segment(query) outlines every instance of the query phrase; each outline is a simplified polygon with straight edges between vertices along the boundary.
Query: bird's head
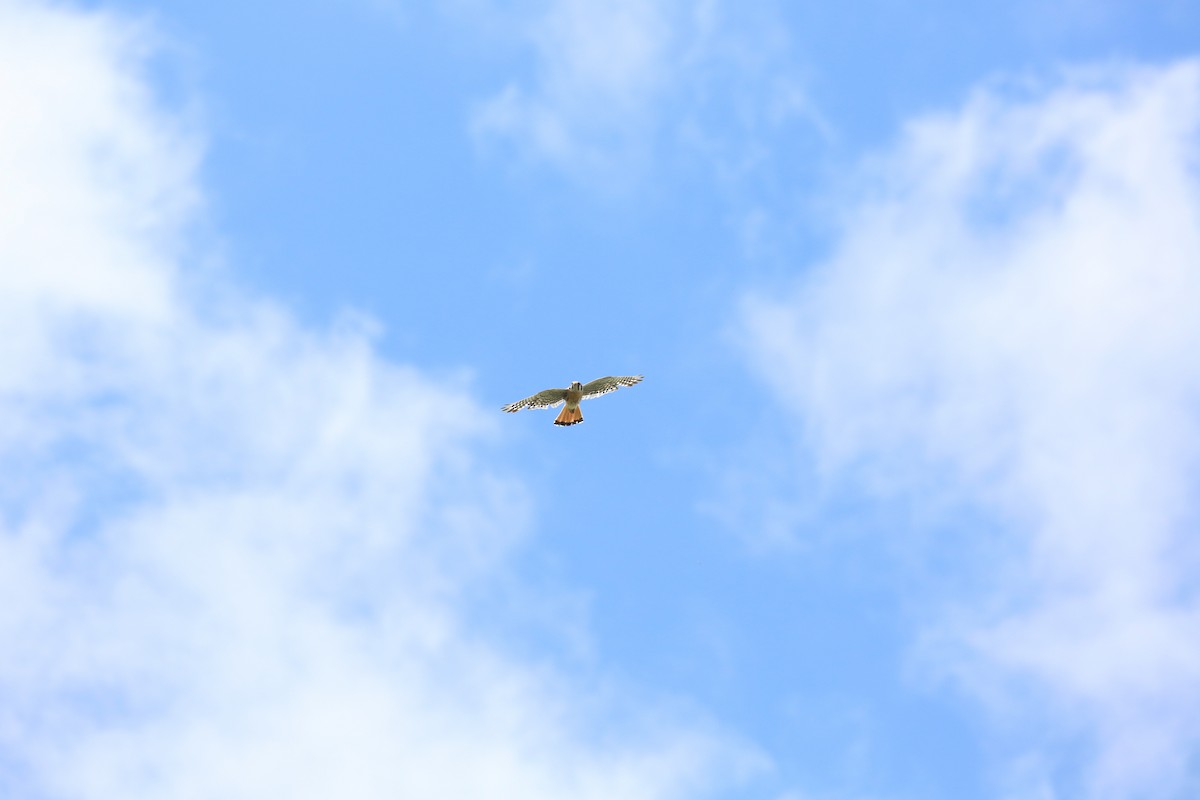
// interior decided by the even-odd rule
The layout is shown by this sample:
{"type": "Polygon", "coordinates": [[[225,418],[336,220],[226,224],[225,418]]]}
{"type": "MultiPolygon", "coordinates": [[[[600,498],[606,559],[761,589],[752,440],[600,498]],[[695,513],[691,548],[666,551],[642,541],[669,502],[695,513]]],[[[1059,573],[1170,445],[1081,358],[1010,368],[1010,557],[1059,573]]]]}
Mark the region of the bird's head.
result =
{"type": "Polygon", "coordinates": [[[571,391],[581,391],[582,387],[581,382],[577,381],[573,381],[570,386],[571,391]]]}

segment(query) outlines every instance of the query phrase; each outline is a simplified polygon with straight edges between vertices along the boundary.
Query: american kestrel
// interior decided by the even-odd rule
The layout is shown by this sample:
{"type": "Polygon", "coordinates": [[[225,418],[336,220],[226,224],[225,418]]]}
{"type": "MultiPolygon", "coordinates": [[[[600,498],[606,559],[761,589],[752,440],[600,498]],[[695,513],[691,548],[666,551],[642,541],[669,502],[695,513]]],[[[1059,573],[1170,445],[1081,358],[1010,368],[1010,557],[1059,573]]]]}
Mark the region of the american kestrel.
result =
{"type": "Polygon", "coordinates": [[[600,378],[585,384],[575,381],[567,389],[548,389],[501,408],[506,412],[515,412],[525,408],[550,408],[565,404],[564,408],[554,421],[555,425],[567,426],[583,422],[583,415],[579,407],[581,400],[594,398],[614,391],[623,386],[632,386],[643,381],[643,375],[635,376],[612,376],[600,378]]]}

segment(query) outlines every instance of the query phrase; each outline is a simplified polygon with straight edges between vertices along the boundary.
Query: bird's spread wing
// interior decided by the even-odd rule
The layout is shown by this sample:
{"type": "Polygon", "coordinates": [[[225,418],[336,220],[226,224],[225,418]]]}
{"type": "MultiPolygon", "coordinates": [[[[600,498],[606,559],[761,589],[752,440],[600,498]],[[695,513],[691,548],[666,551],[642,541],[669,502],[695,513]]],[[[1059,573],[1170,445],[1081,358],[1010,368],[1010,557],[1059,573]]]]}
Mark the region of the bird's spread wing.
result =
{"type": "Polygon", "coordinates": [[[551,408],[565,403],[567,389],[548,389],[514,403],[505,406],[501,409],[506,412],[515,412],[527,408],[551,408]]]}
{"type": "Polygon", "coordinates": [[[582,386],[582,399],[588,399],[600,396],[616,390],[621,387],[635,385],[643,380],[643,376],[610,376],[597,379],[582,386]]]}

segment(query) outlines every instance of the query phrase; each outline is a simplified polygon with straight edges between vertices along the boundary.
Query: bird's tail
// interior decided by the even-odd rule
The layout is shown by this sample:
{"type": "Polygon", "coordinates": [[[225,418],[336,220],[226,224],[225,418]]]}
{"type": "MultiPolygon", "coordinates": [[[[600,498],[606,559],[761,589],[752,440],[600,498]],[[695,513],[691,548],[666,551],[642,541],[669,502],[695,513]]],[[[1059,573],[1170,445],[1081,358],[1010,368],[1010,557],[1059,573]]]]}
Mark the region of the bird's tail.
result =
{"type": "Polygon", "coordinates": [[[579,423],[583,421],[583,416],[580,406],[573,407],[575,408],[564,407],[554,422],[554,425],[567,426],[579,423]]]}

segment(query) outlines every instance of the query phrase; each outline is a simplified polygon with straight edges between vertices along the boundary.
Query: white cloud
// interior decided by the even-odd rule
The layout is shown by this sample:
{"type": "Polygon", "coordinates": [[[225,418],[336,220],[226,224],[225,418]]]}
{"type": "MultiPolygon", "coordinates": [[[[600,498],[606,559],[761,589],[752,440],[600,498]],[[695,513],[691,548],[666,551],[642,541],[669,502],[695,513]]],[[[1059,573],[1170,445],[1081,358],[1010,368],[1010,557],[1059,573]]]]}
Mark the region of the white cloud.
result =
{"type": "Polygon", "coordinates": [[[807,97],[795,68],[789,63],[788,44],[777,25],[735,5],[714,0],[569,0],[538,5],[521,13],[513,35],[523,40],[532,57],[531,75],[513,79],[474,109],[471,128],[479,142],[508,141],[522,155],[544,160],[572,174],[619,183],[638,173],[652,159],[670,162],[679,149],[697,152],[726,172],[748,168],[747,163],[766,157],[757,140],[796,119],[828,136],[828,128],[807,97]]]}
{"type": "Polygon", "coordinates": [[[604,161],[611,152],[625,152],[641,143],[653,121],[653,102],[673,77],[677,32],[670,23],[674,16],[667,3],[619,1],[610,3],[572,0],[553,4],[530,16],[525,34],[536,57],[536,76],[531,88],[513,81],[477,109],[472,124],[477,135],[511,137],[533,154],[559,164],[604,161]]]}
{"type": "Polygon", "coordinates": [[[526,528],[527,504],[521,486],[497,477],[477,455],[492,425],[462,387],[383,360],[373,350],[369,325],[349,316],[329,331],[305,330],[284,311],[188,269],[200,138],[176,117],[159,109],[142,79],[152,31],[106,14],[7,0],[0,11],[0,341],[0,602],[0,795],[27,797],[145,798],[380,797],[660,798],[698,795],[759,765],[758,756],[707,724],[511,656],[483,637],[463,610],[462,593],[488,583],[526,528]]]}
{"type": "Polygon", "coordinates": [[[1002,537],[969,526],[955,535],[975,538],[978,596],[945,596],[946,614],[923,639],[922,666],[958,680],[1006,720],[1022,787],[1033,796],[1176,798],[1195,782],[1200,743],[1200,587],[1197,581],[1200,455],[1200,178],[1200,64],[1191,61],[1164,68],[1115,67],[1070,73],[1054,86],[989,87],[957,112],[915,120],[894,151],[866,166],[832,258],[809,271],[787,298],[753,296],[744,304],[743,325],[754,366],[802,421],[805,451],[818,473],[880,497],[905,497],[942,510],[964,502],[1006,532],[1002,537]]]}

